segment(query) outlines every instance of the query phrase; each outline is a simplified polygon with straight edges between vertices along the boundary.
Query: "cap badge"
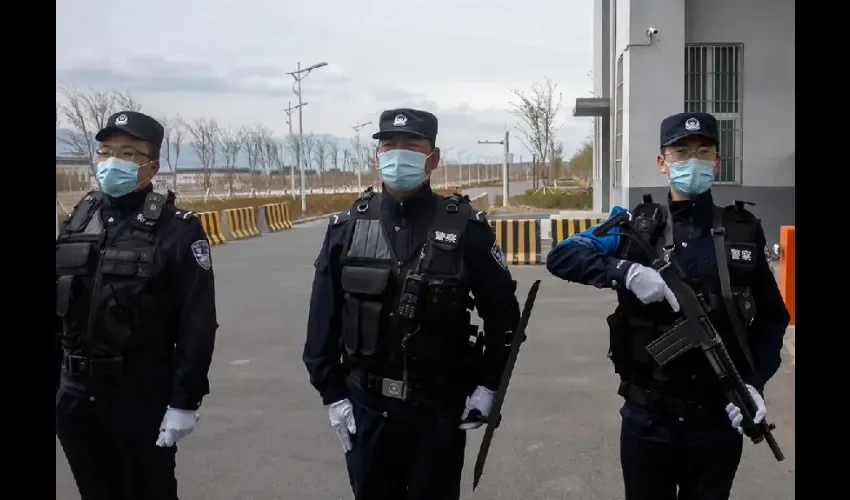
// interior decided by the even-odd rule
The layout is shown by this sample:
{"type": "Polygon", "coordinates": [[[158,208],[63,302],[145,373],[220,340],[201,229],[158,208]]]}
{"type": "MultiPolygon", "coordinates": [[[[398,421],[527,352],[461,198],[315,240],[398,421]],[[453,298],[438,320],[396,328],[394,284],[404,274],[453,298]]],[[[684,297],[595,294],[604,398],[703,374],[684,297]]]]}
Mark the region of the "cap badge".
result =
{"type": "Polygon", "coordinates": [[[406,126],[407,121],[407,117],[406,116],[402,114],[397,114],[399,115],[396,115],[393,121],[393,126],[396,127],[402,127],[406,126]]]}
{"type": "Polygon", "coordinates": [[[123,114],[122,114],[117,117],[115,121],[115,125],[125,125],[128,123],[128,119],[127,115],[123,114]]]}
{"type": "Polygon", "coordinates": [[[700,124],[698,120],[694,118],[690,118],[686,121],[685,126],[685,130],[691,132],[695,131],[700,130],[700,124]]]}

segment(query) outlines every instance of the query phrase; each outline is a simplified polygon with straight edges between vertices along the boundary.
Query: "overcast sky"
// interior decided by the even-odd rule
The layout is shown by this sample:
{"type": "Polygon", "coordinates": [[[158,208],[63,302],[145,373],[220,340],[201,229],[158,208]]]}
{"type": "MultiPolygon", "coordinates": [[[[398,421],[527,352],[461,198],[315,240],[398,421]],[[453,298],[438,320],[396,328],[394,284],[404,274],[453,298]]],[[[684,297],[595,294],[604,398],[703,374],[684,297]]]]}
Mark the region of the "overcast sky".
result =
{"type": "MultiPolygon", "coordinates": [[[[571,117],[575,97],[590,96],[592,60],[592,0],[431,0],[424,2],[377,0],[327,0],[323,1],[263,0],[61,0],[57,1],[57,81],[64,84],[130,91],[143,105],[143,111],[158,117],[180,114],[187,119],[213,117],[223,125],[238,126],[263,123],[281,136],[288,131],[283,107],[296,100],[287,71],[325,61],[330,65],[313,72],[303,81],[304,131],[354,137],[353,124],[376,120],[383,109],[413,107],[434,112],[440,120],[438,142],[453,160],[461,149],[484,155],[500,154],[499,146],[477,146],[476,140],[497,140],[518,122],[508,111],[512,88],[524,89],[547,76],[557,82],[563,94],[559,136],[570,154],[592,131],[592,119],[571,117]]],[[[528,158],[529,152],[514,139],[511,150],[528,158]]],[[[375,129],[367,125],[360,135],[366,139],[375,129]]]]}

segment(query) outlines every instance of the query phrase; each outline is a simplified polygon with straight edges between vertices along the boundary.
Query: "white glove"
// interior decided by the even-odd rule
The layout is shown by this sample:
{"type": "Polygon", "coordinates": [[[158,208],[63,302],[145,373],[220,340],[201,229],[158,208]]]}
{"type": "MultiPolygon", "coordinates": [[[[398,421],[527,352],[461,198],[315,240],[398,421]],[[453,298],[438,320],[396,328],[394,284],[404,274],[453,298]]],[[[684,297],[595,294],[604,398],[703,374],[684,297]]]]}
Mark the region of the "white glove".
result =
{"type": "MultiPolygon", "coordinates": [[[[766,406],[763,398],[753,386],[746,384],[746,386],[756,405],[757,409],[756,413],[753,419],[754,424],[759,424],[766,418],[766,406]]],[[[733,427],[737,429],[738,432],[743,435],[744,431],[742,426],[743,416],[739,407],[738,408],[735,404],[729,403],[725,409],[728,417],[733,427]]]]}
{"type": "Polygon", "coordinates": [[[328,406],[328,410],[330,422],[334,428],[342,444],[343,449],[346,453],[352,449],[352,445],[350,436],[356,433],[356,426],[351,402],[347,398],[336,402],[328,406]]]}
{"type": "Polygon", "coordinates": [[[657,271],[651,268],[635,263],[629,269],[626,275],[625,282],[625,287],[634,293],[634,294],[642,303],[647,304],[666,300],[670,305],[674,312],[679,312],[679,304],[674,294],[657,271]]]}
{"type": "Polygon", "coordinates": [[[188,435],[194,430],[196,424],[200,418],[200,413],[190,410],[177,409],[168,407],[160,426],[160,432],[157,440],[156,445],[160,447],[170,447],[175,445],[179,440],[188,435]]]}
{"type": "Polygon", "coordinates": [[[465,430],[472,430],[480,427],[485,423],[484,420],[477,419],[478,414],[483,417],[489,417],[494,402],[495,392],[483,386],[477,386],[476,388],[468,399],[466,406],[461,416],[461,422],[460,429],[465,430]],[[472,412],[472,419],[469,418],[472,412]],[[477,412],[473,414],[473,409],[477,412]]]}

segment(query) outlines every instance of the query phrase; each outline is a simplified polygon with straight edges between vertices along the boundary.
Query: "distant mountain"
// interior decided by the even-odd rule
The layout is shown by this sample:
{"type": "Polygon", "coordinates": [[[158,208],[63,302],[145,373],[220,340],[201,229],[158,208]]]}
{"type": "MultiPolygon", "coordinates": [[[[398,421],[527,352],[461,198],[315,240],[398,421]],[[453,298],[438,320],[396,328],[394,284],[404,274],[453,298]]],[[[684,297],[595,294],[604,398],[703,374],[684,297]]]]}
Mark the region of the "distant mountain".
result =
{"type": "MultiPolygon", "coordinates": [[[[190,141],[181,142],[180,152],[180,156],[177,169],[200,168],[201,164],[199,159],[192,146],[190,141]]],[[[75,132],[69,129],[63,128],[59,128],[56,132],[56,156],[70,155],[72,151],[65,141],[75,137],[75,132]]],[[[315,137],[333,141],[339,146],[340,156],[339,160],[341,168],[342,158],[342,152],[346,149],[353,149],[352,144],[352,139],[342,138],[328,134],[314,134],[315,137]]],[[[246,152],[243,147],[235,162],[237,167],[248,167],[248,157],[246,152]]],[[[162,171],[171,171],[165,159],[165,151],[161,151],[162,171]]],[[[295,163],[295,159],[287,151],[285,159],[287,164],[295,163]]],[[[223,160],[223,156],[219,153],[216,158],[216,164],[219,165],[223,160]]],[[[279,143],[283,142],[284,138],[273,138],[279,143]]],[[[326,164],[326,169],[331,166],[326,164]]]]}

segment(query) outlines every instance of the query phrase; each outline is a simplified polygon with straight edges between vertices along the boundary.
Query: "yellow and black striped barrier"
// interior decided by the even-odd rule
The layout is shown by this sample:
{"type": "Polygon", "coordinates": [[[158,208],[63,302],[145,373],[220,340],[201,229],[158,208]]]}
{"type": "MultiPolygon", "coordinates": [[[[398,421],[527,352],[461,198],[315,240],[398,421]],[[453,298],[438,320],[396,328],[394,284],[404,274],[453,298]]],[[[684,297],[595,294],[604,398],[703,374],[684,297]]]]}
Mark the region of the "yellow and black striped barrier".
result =
{"type": "Polygon", "coordinates": [[[575,218],[569,219],[551,219],[551,236],[553,248],[563,240],[575,234],[580,233],[586,230],[602,221],[600,218],[585,218],[581,219],[575,218]]]}
{"type": "Polygon", "coordinates": [[[243,239],[260,235],[261,233],[257,226],[256,213],[255,207],[251,206],[224,210],[226,218],[228,232],[233,240],[243,239]]]}
{"type": "Polygon", "coordinates": [[[291,228],[292,224],[290,217],[287,203],[275,203],[262,206],[265,217],[265,221],[271,233],[291,228]]]}
{"type": "Polygon", "coordinates": [[[508,264],[517,265],[542,265],[541,248],[540,221],[535,219],[523,220],[513,220],[491,219],[489,222],[495,233],[496,240],[502,251],[508,264]]]}
{"type": "Polygon", "coordinates": [[[220,213],[216,211],[210,212],[201,212],[194,214],[199,218],[211,245],[218,245],[226,242],[223,231],[221,222],[220,213]]]}

